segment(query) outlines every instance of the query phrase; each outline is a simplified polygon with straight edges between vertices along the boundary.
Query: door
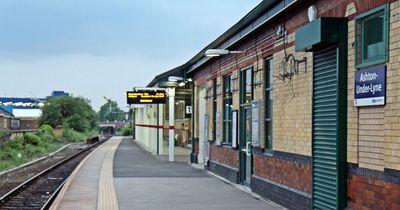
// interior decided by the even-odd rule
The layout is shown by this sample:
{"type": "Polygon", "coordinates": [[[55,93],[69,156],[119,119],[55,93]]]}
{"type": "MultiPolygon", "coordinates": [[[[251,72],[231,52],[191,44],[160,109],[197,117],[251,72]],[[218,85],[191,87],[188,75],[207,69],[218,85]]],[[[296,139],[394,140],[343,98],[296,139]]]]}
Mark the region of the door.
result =
{"type": "Polygon", "coordinates": [[[253,68],[248,68],[240,71],[240,112],[240,146],[239,150],[240,166],[240,181],[243,185],[250,186],[251,181],[252,169],[253,165],[252,148],[251,142],[252,138],[251,117],[251,103],[253,99],[253,68]]]}
{"type": "Polygon", "coordinates": [[[241,182],[243,185],[250,186],[251,181],[252,169],[252,154],[251,135],[252,137],[251,128],[251,106],[243,106],[241,110],[241,138],[240,142],[241,175],[241,182]]]}

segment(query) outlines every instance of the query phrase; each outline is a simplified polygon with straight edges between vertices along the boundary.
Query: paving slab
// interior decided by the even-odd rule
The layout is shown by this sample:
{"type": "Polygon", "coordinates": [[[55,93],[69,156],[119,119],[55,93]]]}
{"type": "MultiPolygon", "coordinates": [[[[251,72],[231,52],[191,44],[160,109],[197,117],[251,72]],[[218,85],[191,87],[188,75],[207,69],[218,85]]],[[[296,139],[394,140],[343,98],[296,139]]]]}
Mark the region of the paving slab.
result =
{"type": "Polygon", "coordinates": [[[196,169],[185,163],[171,163],[157,159],[147,152],[142,150],[133,140],[124,139],[121,143],[115,154],[114,161],[114,182],[118,199],[119,208],[122,210],[140,209],[165,210],[184,210],[188,209],[203,210],[221,210],[225,209],[234,210],[257,209],[282,209],[277,205],[271,204],[240,190],[231,184],[222,181],[206,173],[202,170],[196,169]]]}

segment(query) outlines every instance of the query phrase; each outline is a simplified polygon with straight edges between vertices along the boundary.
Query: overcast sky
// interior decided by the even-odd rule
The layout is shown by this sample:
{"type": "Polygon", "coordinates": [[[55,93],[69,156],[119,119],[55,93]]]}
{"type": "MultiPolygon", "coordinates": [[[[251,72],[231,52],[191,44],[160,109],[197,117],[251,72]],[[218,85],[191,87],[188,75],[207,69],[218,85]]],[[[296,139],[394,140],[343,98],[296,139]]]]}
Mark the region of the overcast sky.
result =
{"type": "Polygon", "coordinates": [[[259,3],[262,0],[102,0],[0,0],[0,97],[46,97],[54,90],[63,90],[89,99],[96,110],[105,103],[103,96],[116,100],[122,109],[126,109],[126,91],[134,87],[146,86],[156,75],[180,65],[187,61],[229,28],[259,3]]]}

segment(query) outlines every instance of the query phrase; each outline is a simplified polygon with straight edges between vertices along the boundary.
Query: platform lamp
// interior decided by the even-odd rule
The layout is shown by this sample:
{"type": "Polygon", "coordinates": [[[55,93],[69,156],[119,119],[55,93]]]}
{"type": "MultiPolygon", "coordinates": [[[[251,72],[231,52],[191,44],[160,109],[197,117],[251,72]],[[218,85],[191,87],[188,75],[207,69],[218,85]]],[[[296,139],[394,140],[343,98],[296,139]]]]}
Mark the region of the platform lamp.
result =
{"type": "Polygon", "coordinates": [[[172,76],[168,77],[168,81],[162,82],[159,83],[159,87],[163,88],[167,88],[167,92],[169,103],[169,131],[169,162],[174,162],[174,139],[175,133],[174,128],[174,124],[175,112],[174,114],[175,108],[174,110],[175,102],[175,88],[180,85],[178,84],[183,81],[185,80],[181,77],[172,76]]]}
{"type": "Polygon", "coordinates": [[[224,55],[233,54],[241,54],[246,52],[242,50],[232,51],[224,49],[209,49],[205,51],[205,56],[210,57],[215,57],[224,55]]]}

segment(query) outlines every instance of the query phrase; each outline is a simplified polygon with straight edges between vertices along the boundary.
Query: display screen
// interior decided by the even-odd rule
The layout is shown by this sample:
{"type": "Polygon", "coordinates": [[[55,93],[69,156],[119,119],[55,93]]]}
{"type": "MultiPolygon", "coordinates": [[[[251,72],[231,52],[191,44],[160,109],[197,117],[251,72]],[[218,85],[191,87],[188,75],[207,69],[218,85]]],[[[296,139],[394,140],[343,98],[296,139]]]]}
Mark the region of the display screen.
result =
{"type": "Polygon", "coordinates": [[[166,94],[165,90],[137,90],[135,91],[128,91],[127,94],[127,103],[130,104],[162,104],[166,102],[166,94]]]}

